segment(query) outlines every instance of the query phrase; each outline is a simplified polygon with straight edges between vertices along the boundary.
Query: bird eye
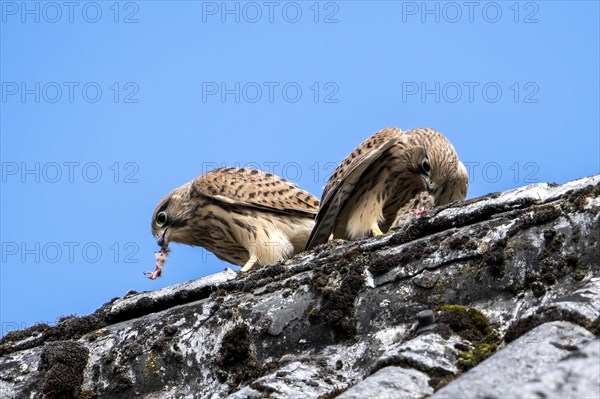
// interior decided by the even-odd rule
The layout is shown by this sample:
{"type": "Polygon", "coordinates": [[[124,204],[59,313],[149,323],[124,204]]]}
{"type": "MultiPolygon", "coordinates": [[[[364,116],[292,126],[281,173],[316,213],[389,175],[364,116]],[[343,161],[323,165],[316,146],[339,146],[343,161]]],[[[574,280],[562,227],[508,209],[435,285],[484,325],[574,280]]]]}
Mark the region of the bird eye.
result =
{"type": "Polygon", "coordinates": [[[167,216],[165,212],[163,211],[164,212],[159,212],[157,216],[156,217],[156,224],[160,227],[164,226],[166,224],[167,220],[167,216]]]}
{"type": "Polygon", "coordinates": [[[422,169],[424,173],[429,174],[431,171],[431,167],[429,161],[426,159],[425,158],[422,162],[422,169]]]}

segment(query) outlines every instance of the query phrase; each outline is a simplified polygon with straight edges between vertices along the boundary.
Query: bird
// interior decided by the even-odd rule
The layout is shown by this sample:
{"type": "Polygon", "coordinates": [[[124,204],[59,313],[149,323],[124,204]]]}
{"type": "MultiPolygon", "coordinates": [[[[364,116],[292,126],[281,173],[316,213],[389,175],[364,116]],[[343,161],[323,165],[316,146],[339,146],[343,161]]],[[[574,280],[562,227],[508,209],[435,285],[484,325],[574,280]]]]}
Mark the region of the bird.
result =
{"type": "Polygon", "coordinates": [[[243,272],[288,258],[303,251],[313,226],[319,205],[319,199],[292,183],[276,175],[255,169],[231,167],[212,170],[173,190],[160,201],[152,215],[151,230],[161,249],[156,255],[156,271],[146,272],[152,280],[160,276],[169,248],[169,241],[194,246],[201,246],[213,253],[217,258],[241,267],[243,272]]]}
{"type": "Polygon", "coordinates": [[[431,128],[420,128],[404,131],[396,127],[389,127],[379,131],[367,139],[345,158],[335,170],[325,186],[321,199],[321,204],[313,230],[307,244],[307,250],[327,241],[331,238],[338,239],[354,240],[387,233],[397,224],[401,225],[407,210],[411,208],[415,214],[420,214],[425,210],[417,208],[419,204],[430,203],[437,206],[465,199],[468,188],[468,175],[453,146],[443,134],[431,128]]]}

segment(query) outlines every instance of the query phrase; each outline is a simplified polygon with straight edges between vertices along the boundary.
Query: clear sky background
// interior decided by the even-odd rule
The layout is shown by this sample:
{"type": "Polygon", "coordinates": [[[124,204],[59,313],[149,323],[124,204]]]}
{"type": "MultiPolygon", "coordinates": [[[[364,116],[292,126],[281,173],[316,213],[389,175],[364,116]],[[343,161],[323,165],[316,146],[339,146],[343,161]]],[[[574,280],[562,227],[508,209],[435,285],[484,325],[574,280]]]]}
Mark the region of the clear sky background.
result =
{"type": "Polygon", "coordinates": [[[281,175],[318,196],[334,166],[367,137],[384,127],[433,127],[447,135],[470,171],[469,198],[538,182],[563,182],[599,173],[599,7],[597,1],[463,2],[340,1],[336,2],[230,2],[162,1],[49,3],[1,1],[1,13],[1,219],[0,312],[1,334],[39,322],[53,323],[60,315],[87,315],[112,298],[133,291],[153,290],[217,272],[228,266],[203,249],[174,244],[162,277],[150,282],[141,272],[154,269],[154,251],[158,249],[149,228],[154,207],[170,190],[217,166],[252,166],[281,175]]]}

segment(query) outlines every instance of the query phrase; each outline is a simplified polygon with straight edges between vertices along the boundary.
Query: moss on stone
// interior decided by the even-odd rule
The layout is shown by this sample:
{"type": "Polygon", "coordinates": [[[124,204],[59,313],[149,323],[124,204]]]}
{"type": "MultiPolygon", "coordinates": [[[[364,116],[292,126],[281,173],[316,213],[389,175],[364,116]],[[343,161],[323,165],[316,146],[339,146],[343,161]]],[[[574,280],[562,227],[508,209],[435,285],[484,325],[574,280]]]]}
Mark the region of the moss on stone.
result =
{"type": "Polygon", "coordinates": [[[458,365],[463,372],[470,369],[493,354],[497,351],[498,345],[494,343],[482,343],[477,345],[476,345],[472,351],[463,351],[459,352],[458,357],[458,365]]]}
{"type": "Polygon", "coordinates": [[[40,358],[40,368],[47,371],[43,378],[42,391],[46,398],[74,398],[78,396],[83,379],[83,372],[88,361],[89,351],[82,345],[76,342],[62,341],[48,343],[45,345],[40,358]]]}
{"type": "Polygon", "coordinates": [[[82,391],[77,397],[77,399],[94,399],[98,397],[96,393],[90,390],[84,390],[86,391],[82,391]]]}
{"type": "Polygon", "coordinates": [[[475,347],[474,353],[475,355],[476,356],[483,360],[482,358],[486,358],[497,351],[498,347],[498,345],[494,343],[493,344],[483,343],[475,347]]]}
{"type": "Polygon", "coordinates": [[[584,188],[579,190],[569,191],[565,193],[566,199],[563,204],[563,207],[566,212],[582,212],[587,204],[588,198],[592,198],[600,196],[600,185],[589,185],[584,188]]]}
{"type": "Polygon", "coordinates": [[[492,242],[489,246],[484,243],[479,246],[479,248],[483,253],[483,255],[480,263],[480,267],[487,268],[492,275],[496,277],[503,277],[505,273],[505,259],[506,261],[505,249],[507,242],[506,238],[492,242]]]}
{"type": "Polygon", "coordinates": [[[223,368],[227,369],[242,364],[250,359],[251,355],[250,340],[250,330],[248,324],[243,323],[236,326],[225,334],[222,340],[219,352],[220,359],[219,362],[223,368]]]}
{"type": "Polygon", "coordinates": [[[455,304],[446,304],[437,307],[435,310],[439,313],[437,318],[441,325],[448,325],[452,332],[471,343],[473,349],[466,347],[458,353],[458,365],[462,371],[468,370],[496,352],[500,339],[490,326],[489,322],[486,316],[478,310],[455,304]]]}
{"type": "Polygon", "coordinates": [[[151,352],[145,360],[144,365],[142,369],[142,373],[145,375],[154,374],[158,374],[158,367],[157,369],[158,359],[156,353],[152,352],[151,352]]]}
{"type": "Polygon", "coordinates": [[[492,333],[492,329],[490,328],[488,319],[478,310],[459,305],[451,304],[439,305],[435,310],[442,313],[438,316],[438,320],[449,325],[451,329],[462,337],[469,340],[476,339],[487,336],[492,333]]]}
{"type": "Polygon", "coordinates": [[[365,261],[361,258],[353,260],[350,264],[340,262],[337,271],[341,276],[339,283],[339,287],[329,287],[329,276],[317,273],[313,279],[312,287],[317,293],[321,293],[321,299],[319,305],[315,305],[308,311],[308,320],[313,324],[324,324],[331,328],[341,339],[350,339],[356,336],[357,332],[357,323],[355,315],[355,304],[357,295],[364,286],[364,278],[363,274],[365,261]]]}
{"type": "Polygon", "coordinates": [[[211,296],[216,297],[226,297],[228,294],[228,292],[224,289],[221,287],[218,288],[218,289],[213,292],[212,292],[211,296]]]}

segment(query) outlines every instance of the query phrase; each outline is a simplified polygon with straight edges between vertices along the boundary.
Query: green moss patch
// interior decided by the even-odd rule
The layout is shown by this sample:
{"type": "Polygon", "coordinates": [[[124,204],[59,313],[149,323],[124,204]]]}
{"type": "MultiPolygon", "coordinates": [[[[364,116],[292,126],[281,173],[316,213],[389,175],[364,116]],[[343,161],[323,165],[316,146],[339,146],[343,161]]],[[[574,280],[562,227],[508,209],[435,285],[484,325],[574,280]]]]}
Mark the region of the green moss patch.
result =
{"type": "Polygon", "coordinates": [[[470,342],[473,346],[472,348],[466,348],[458,354],[458,365],[463,372],[473,367],[497,351],[500,339],[490,326],[487,317],[482,313],[475,309],[453,304],[446,304],[436,308],[438,322],[443,325],[447,325],[453,333],[470,342]]]}

